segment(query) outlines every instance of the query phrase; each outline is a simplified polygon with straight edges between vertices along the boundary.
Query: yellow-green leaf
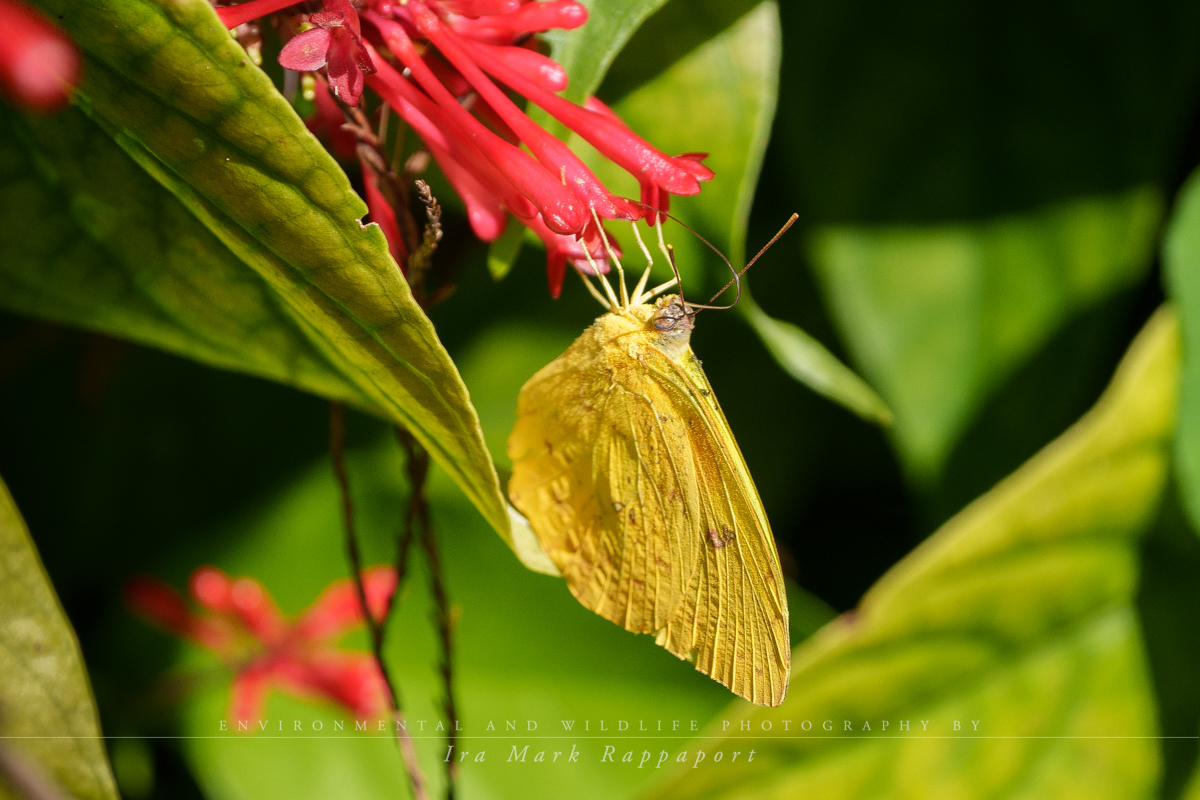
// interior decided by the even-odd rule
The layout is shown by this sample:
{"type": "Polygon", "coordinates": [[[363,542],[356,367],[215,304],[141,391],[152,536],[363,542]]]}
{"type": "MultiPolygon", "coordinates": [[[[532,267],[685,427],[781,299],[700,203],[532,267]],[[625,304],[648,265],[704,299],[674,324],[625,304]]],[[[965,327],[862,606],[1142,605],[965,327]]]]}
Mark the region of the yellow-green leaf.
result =
{"type": "Polygon", "coordinates": [[[1195,530],[1200,530],[1200,174],[1194,174],[1181,190],[1164,239],[1163,251],[1164,277],[1169,294],[1179,310],[1183,340],[1183,365],[1181,379],[1180,418],[1175,443],[1176,468],[1184,504],[1195,530]]]}
{"type": "Polygon", "coordinates": [[[255,67],[203,0],[102,0],[83,4],[66,0],[40,0],[39,5],[58,20],[85,53],[85,78],[75,101],[137,164],[164,187],[269,289],[279,314],[303,334],[311,346],[373,408],[412,431],[495,528],[508,538],[509,525],[498,482],[464,386],[427,317],[414,301],[378,227],[359,223],[367,209],[340,168],[316,141],[264,73],[255,67]]]}
{"type": "Polygon", "coordinates": [[[990,393],[1075,313],[1139,281],[1148,269],[1163,206],[1158,190],[1143,188],[1119,195],[1076,200],[1009,217],[970,223],[921,226],[830,226],[814,232],[811,251],[834,318],[857,364],[896,415],[891,433],[908,474],[919,484],[935,480],[952,448],[990,393]]]}
{"type": "Polygon", "coordinates": [[[865,596],[858,610],[834,621],[795,651],[790,692],[782,708],[770,710],[735,704],[709,738],[694,741],[690,749],[743,752],[742,760],[703,770],[682,769],[649,796],[656,798],[823,798],[920,798],[997,797],[1127,799],[1154,797],[1159,769],[1154,705],[1133,599],[1138,580],[1137,541],[1155,518],[1168,469],[1179,369],[1179,333],[1175,314],[1164,308],[1153,317],[1131,347],[1104,396],[1084,418],[998,486],[964,510],[889,572],[865,596]]]}
{"type": "MultiPolygon", "coordinates": [[[[30,767],[78,800],[119,800],[104,748],[95,705],[77,640],[42,565],[31,538],[6,486],[0,481],[0,684],[0,737],[0,745],[11,751],[6,758],[18,760],[26,770],[30,767]]],[[[3,777],[0,772],[0,797],[8,797],[3,777]]]]}

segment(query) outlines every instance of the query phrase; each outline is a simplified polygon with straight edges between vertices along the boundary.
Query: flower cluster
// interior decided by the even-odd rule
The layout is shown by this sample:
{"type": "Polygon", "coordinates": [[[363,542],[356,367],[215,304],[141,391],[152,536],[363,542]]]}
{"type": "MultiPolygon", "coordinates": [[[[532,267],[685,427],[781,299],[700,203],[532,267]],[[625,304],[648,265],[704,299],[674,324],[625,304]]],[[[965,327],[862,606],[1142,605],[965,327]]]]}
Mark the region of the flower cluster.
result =
{"type": "MultiPolygon", "coordinates": [[[[534,231],[546,245],[548,278],[553,296],[558,296],[567,263],[581,269],[606,268],[602,220],[645,220],[653,226],[668,207],[670,195],[692,195],[713,175],[698,153],[669,157],[638,136],[615,113],[593,97],[580,107],[556,94],[568,85],[564,68],[536,50],[536,32],[579,27],[587,20],[587,8],[572,0],[325,0],[321,11],[304,14],[296,10],[295,0],[253,0],[216,10],[227,27],[235,28],[268,13],[284,11],[292,22],[280,29],[299,31],[284,45],[278,60],[286,69],[322,73],[328,90],[347,105],[358,106],[364,87],[369,87],[415,131],[463,201],[473,232],[487,242],[501,235],[510,214],[534,231]],[[611,194],[579,157],[560,140],[535,123],[513,99],[514,94],[539,107],[635,177],[641,185],[640,204],[611,194]]],[[[374,219],[387,218],[378,198],[367,197],[374,219]]],[[[390,240],[393,253],[403,253],[403,244],[390,240]]],[[[382,225],[389,239],[398,235],[382,225]]],[[[326,125],[334,121],[325,107],[326,125]]]]}
{"type": "MultiPolygon", "coordinates": [[[[165,583],[149,577],[134,577],[125,587],[126,604],[145,618],[213,652],[235,673],[228,715],[231,720],[261,719],[268,691],[275,688],[304,698],[333,701],[363,719],[385,714],[390,705],[390,695],[373,654],[337,649],[336,640],[364,622],[358,589],[349,578],[330,584],[309,608],[291,621],[283,615],[259,581],[246,577],[234,579],[214,567],[198,568],[189,579],[192,597],[208,614],[194,614],[179,593],[165,583]]],[[[372,618],[380,621],[397,586],[397,572],[390,566],[376,566],[363,572],[362,581],[372,618]]]]}
{"type": "Polygon", "coordinates": [[[10,100],[23,107],[41,111],[53,111],[66,104],[71,90],[79,79],[80,59],[75,47],[66,36],[41,15],[16,0],[0,0],[0,89],[10,100]]]}

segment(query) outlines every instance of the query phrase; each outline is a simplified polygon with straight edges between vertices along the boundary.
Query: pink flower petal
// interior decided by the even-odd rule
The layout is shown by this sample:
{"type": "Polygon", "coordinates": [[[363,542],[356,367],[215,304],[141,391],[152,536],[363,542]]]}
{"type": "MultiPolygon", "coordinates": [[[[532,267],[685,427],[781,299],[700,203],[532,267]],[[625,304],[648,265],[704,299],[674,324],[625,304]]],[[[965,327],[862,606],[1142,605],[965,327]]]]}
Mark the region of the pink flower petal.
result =
{"type": "MultiPolygon", "coordinates": [[[[700,189],[698,180],[694,173],[698,165],[690,159],[673,159],[654,148],[624,125],[613,121],[607,114],[582,108],[544,89],[501,62],[477,57],[478,64],[499,80],[538,105],[594,146],[603,154],[642,181],[651,180],[673,194],[684,195],[697,194],[700,189]],[[683,166],[675,161],[687,162],[683,166]]],[[[478,54],[482,46],[462,39],[463,48],[473,55],[478,54]]]]}
{"type": "Polygon", "coordinates": [[[327,72],[329,85],[335,95],[349,105],[357,107],[364,85],[364,76],[358,58],[358,51],[365,51],[346,29],[332,29],[327,72]]]}
{"type": "Polygon", "coordinates": [[[235,723],[239,721],[251,722],[261,719],[265,707],[266,697],[272,681],[269,666],[265,664],[252,664],[239,672],[232,681],[230,703],[228,714],[230,721],[235,723]]]}
{"type": "MultiPolygon", "coordinates": [[[[362,624],[361,602],[357,587],[351,579],[346,578],[336,581],[324,590],[318,598],[296,621],[296,633],[301,639],[318,640],[340,635],[362,624]]],[[[375,620],[382,619],[389,600],[396,590],[398,581],[395,569],[389,565],[378,565],[363,572],[363,583],[368,605],[375,620]]]]}
{"type": "Polygon", "coordinates": [[[521,0],[445,0],[442,5],[454,13],[464,16],[475,18],[493,15],[504,15],[513,13],[521,7],[521,0]]]}
{"type": "Polygon", "coordinates": [[[301,33],[294,37],[281,49],[278,59],[279,64],[288,69],[303,72],[314,71],[326,65],[332,41],[332,33],[328,28],[316,27],[301,33]]]}
{"type": "Polygon", "coordinates": [[[427,144],[432,156],[436,160],[448,181],[464,202],[469,223],[476,237],[485,242],[491,242],[500,236],[506,226],[508,218],[496,196],[491,192],[462,165],[443,149],[436,146],[427,144]]]}
{"type": "Polygon", "coordinates": [[[235,580],[230,590],[230,596],[234,612],[250,632],[264,644],[270,645],[280,640],[288,628],[288,624],[263,586],[254,578],[245,577],[235,580]]]}
{"type": "Polygon", "coordinates": [[[74,46],[66,36],[39,13],[13,0],[0,0],[0,90],[19,106],[46,112],[58,109],[67,103],[80,74],[80,58],[74,46]]]}

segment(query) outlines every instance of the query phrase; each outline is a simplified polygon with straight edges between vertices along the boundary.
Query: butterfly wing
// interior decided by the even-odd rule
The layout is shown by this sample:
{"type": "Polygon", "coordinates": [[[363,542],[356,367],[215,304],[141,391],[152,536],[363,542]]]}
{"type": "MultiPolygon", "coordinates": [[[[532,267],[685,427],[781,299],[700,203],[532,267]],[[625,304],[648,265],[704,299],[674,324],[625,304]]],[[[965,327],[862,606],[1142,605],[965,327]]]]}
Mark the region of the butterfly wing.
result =
{"type": "Polygon", "coordinates": [[[657,633],[657,642],[738,694],[758,704],[778,705],[785,695],[790,664],[786,600],[778,560],[766,516],[740,452],[698,362],[688,349],[677,362],[651,345],[652,333],[610,314],[589,329],[561,357],[530,379],[518,399],[518,420],[507,446],[513,465],[509,496],[526,517],[580,603],[632,632],[657,633]]]}
{"type": "Polygon", "coordinates": [[[678,608],[701,552],[696,540],[679,534],[690,527],[687,514],[698,505],[698,489],[692,461],[688,454],[686,422],[677,415],[656,413],[656,409],[674,406],[656,380],[647,380],[626,345],[637,348],[639,334],[629,321],[608,315],[589,328],[565,353],[533,377],[519,393],[517,422],[507,444],[514,468],[508,491],[515,506],[529,519],[544,549],[564,576],[571,591],[584,606],[633,632],[654,633],[663,629],[678,608]]]}
{"type": "Polygon", "coordinates": [[[786,595],[777,553],[764,510],[739,449],[696,358],[688,350],[678,363],[667,361],[676,374],[660,372],[662,380],[688,387],[679,413],[689,419],[688,431],[699,491],[699,533],[703,540],[701,558],[684,594],[682,604],[656,641],[677,656],[693,661],[697,668],[744,698],[761,705],[778,706],[786,696],[790,667],[790,647],[786,595]]]}

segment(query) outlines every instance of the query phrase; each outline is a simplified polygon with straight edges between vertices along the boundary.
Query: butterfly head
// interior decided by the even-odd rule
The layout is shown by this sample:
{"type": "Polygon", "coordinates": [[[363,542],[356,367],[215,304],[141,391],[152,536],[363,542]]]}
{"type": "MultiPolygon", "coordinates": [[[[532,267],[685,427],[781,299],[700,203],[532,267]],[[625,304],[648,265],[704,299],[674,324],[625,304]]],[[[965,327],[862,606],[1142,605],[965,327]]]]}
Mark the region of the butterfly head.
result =
{"type": "Polygon", "coordinates": [[[655,332],[654,345],[673,360],[677,360],[688,348],[691,332],[694,328],[695,310],[690,308],[677,294],[660,297],[656,302],[654,310],[647,322],[648,328],[655,332]]]}
{"type": "Polygon", "coordinates": [[[680,332],[690,332],[694,327],[695,311],[688,307],[678,295],[668,295],[659,298],[656,302],[654,312],[649,321],[650,325],[656,330],[663,333],[680,332]]]}

